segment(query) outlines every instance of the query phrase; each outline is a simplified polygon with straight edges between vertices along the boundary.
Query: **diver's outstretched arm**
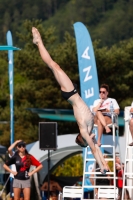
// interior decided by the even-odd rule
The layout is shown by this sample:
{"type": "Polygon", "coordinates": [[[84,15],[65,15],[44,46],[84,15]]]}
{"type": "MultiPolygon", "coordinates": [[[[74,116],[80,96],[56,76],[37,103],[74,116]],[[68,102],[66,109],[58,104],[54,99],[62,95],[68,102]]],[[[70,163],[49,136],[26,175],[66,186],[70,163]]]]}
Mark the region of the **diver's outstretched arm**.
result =
{"type": "Polygon", "coordinates": [[[107,166],[102,154],[100,150],[101,149],[99,149],[97,144],[95,144],[96,142],[95,137],[94,139],[95,135],[95,134],[88,135],[88,133],[84,133],[86,132],[80,130],[81,134],[84,138],[88,144],[90,148],[92,153],[94,156],[94,157],[96,160],[101,170],[101,173],[105,174],[106,172],[107,170],[108,172],[108,166],[107,166]]]}

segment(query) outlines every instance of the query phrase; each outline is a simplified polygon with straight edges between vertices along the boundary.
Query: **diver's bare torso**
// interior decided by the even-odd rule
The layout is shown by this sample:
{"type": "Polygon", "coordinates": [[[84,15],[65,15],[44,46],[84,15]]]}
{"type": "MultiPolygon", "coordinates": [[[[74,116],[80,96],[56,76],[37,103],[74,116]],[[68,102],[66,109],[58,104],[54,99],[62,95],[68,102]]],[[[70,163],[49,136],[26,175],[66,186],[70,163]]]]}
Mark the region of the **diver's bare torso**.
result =
{"type": "Polygon", "coordinates": [[[68,101],[73,107],[74,115],[77,121],[80,131],[84,129],[87,130],[91,130],[93,126],[93,115],[90,110],[88,106],[87,106],[77,92],[76,94],[75,94],[68,99],[68,101]]]}

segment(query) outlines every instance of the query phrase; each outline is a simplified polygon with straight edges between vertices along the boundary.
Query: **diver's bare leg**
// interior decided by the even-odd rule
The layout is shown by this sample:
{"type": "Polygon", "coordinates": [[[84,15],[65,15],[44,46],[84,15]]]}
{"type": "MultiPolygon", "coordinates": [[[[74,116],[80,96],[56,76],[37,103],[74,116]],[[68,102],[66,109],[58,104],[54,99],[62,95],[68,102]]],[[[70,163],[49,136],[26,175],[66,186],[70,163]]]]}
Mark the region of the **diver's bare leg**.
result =
{"type": "Polygon", "coordinates": [[[64,92],[69,92],[73,90],[74,88],[73,84],[69,78],[66,74],[60,67],[56,62],[54,62],[46,49],[42,41],[39,31],[34,27],[32,27],[33,40],[33,44],[34,43],[37,45],[42,59],[48,66],[52,71],[55,77],[61,88],[61,90],[66,91],[64,92]]]}

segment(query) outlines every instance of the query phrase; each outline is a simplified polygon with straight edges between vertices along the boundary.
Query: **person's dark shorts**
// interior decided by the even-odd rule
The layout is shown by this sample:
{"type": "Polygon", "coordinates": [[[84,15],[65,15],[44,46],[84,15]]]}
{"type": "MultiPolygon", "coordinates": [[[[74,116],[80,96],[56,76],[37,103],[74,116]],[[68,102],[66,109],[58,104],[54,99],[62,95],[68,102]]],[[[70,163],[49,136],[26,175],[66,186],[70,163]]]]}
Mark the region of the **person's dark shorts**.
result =
{"type": "MultiPolygon", "coordinates": [[[[13,198],[14,196],[13,188],[13,184],[14,178],[10,177],[10,198],[13,198]]],[[[20,197],[24,197],[23,192],[21,190],[20,197]]]]}
{"type": "Polygon", "coordinates": [[[30,188],[31,186],[30,179],[24,180],[22,180],[14,179],[13,184],[13,188],[30,188]]]}

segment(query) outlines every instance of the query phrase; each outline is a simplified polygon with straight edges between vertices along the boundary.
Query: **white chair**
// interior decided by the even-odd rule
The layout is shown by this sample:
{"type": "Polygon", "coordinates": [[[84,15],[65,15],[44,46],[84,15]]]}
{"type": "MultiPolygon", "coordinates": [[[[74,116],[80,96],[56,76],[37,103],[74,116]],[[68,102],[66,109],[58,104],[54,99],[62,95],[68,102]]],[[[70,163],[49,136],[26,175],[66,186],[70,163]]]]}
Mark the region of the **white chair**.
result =
{"type": "Polygon", "coordinates": [[[98,199],[103,198],[112,199],[110,198],[117,199],[118,199],[118,188],[113,189],[115,188],[108,189],[104,188],[99,188],[98,191],[98,199]]]}
{"type": "Polygon", "coordinates": [[[64,197],[77,198],[82,198],[82,194],[83,190],[82,187],[78,186],[66,186],[64,187],[63,188],[63,200],[64,198],[64,197]]]}
{"type": "Polygon", "coordinates": [[[62,200],[63,196],[64,195],[60,192],[58,196],[58,200],[62,200]]]}

